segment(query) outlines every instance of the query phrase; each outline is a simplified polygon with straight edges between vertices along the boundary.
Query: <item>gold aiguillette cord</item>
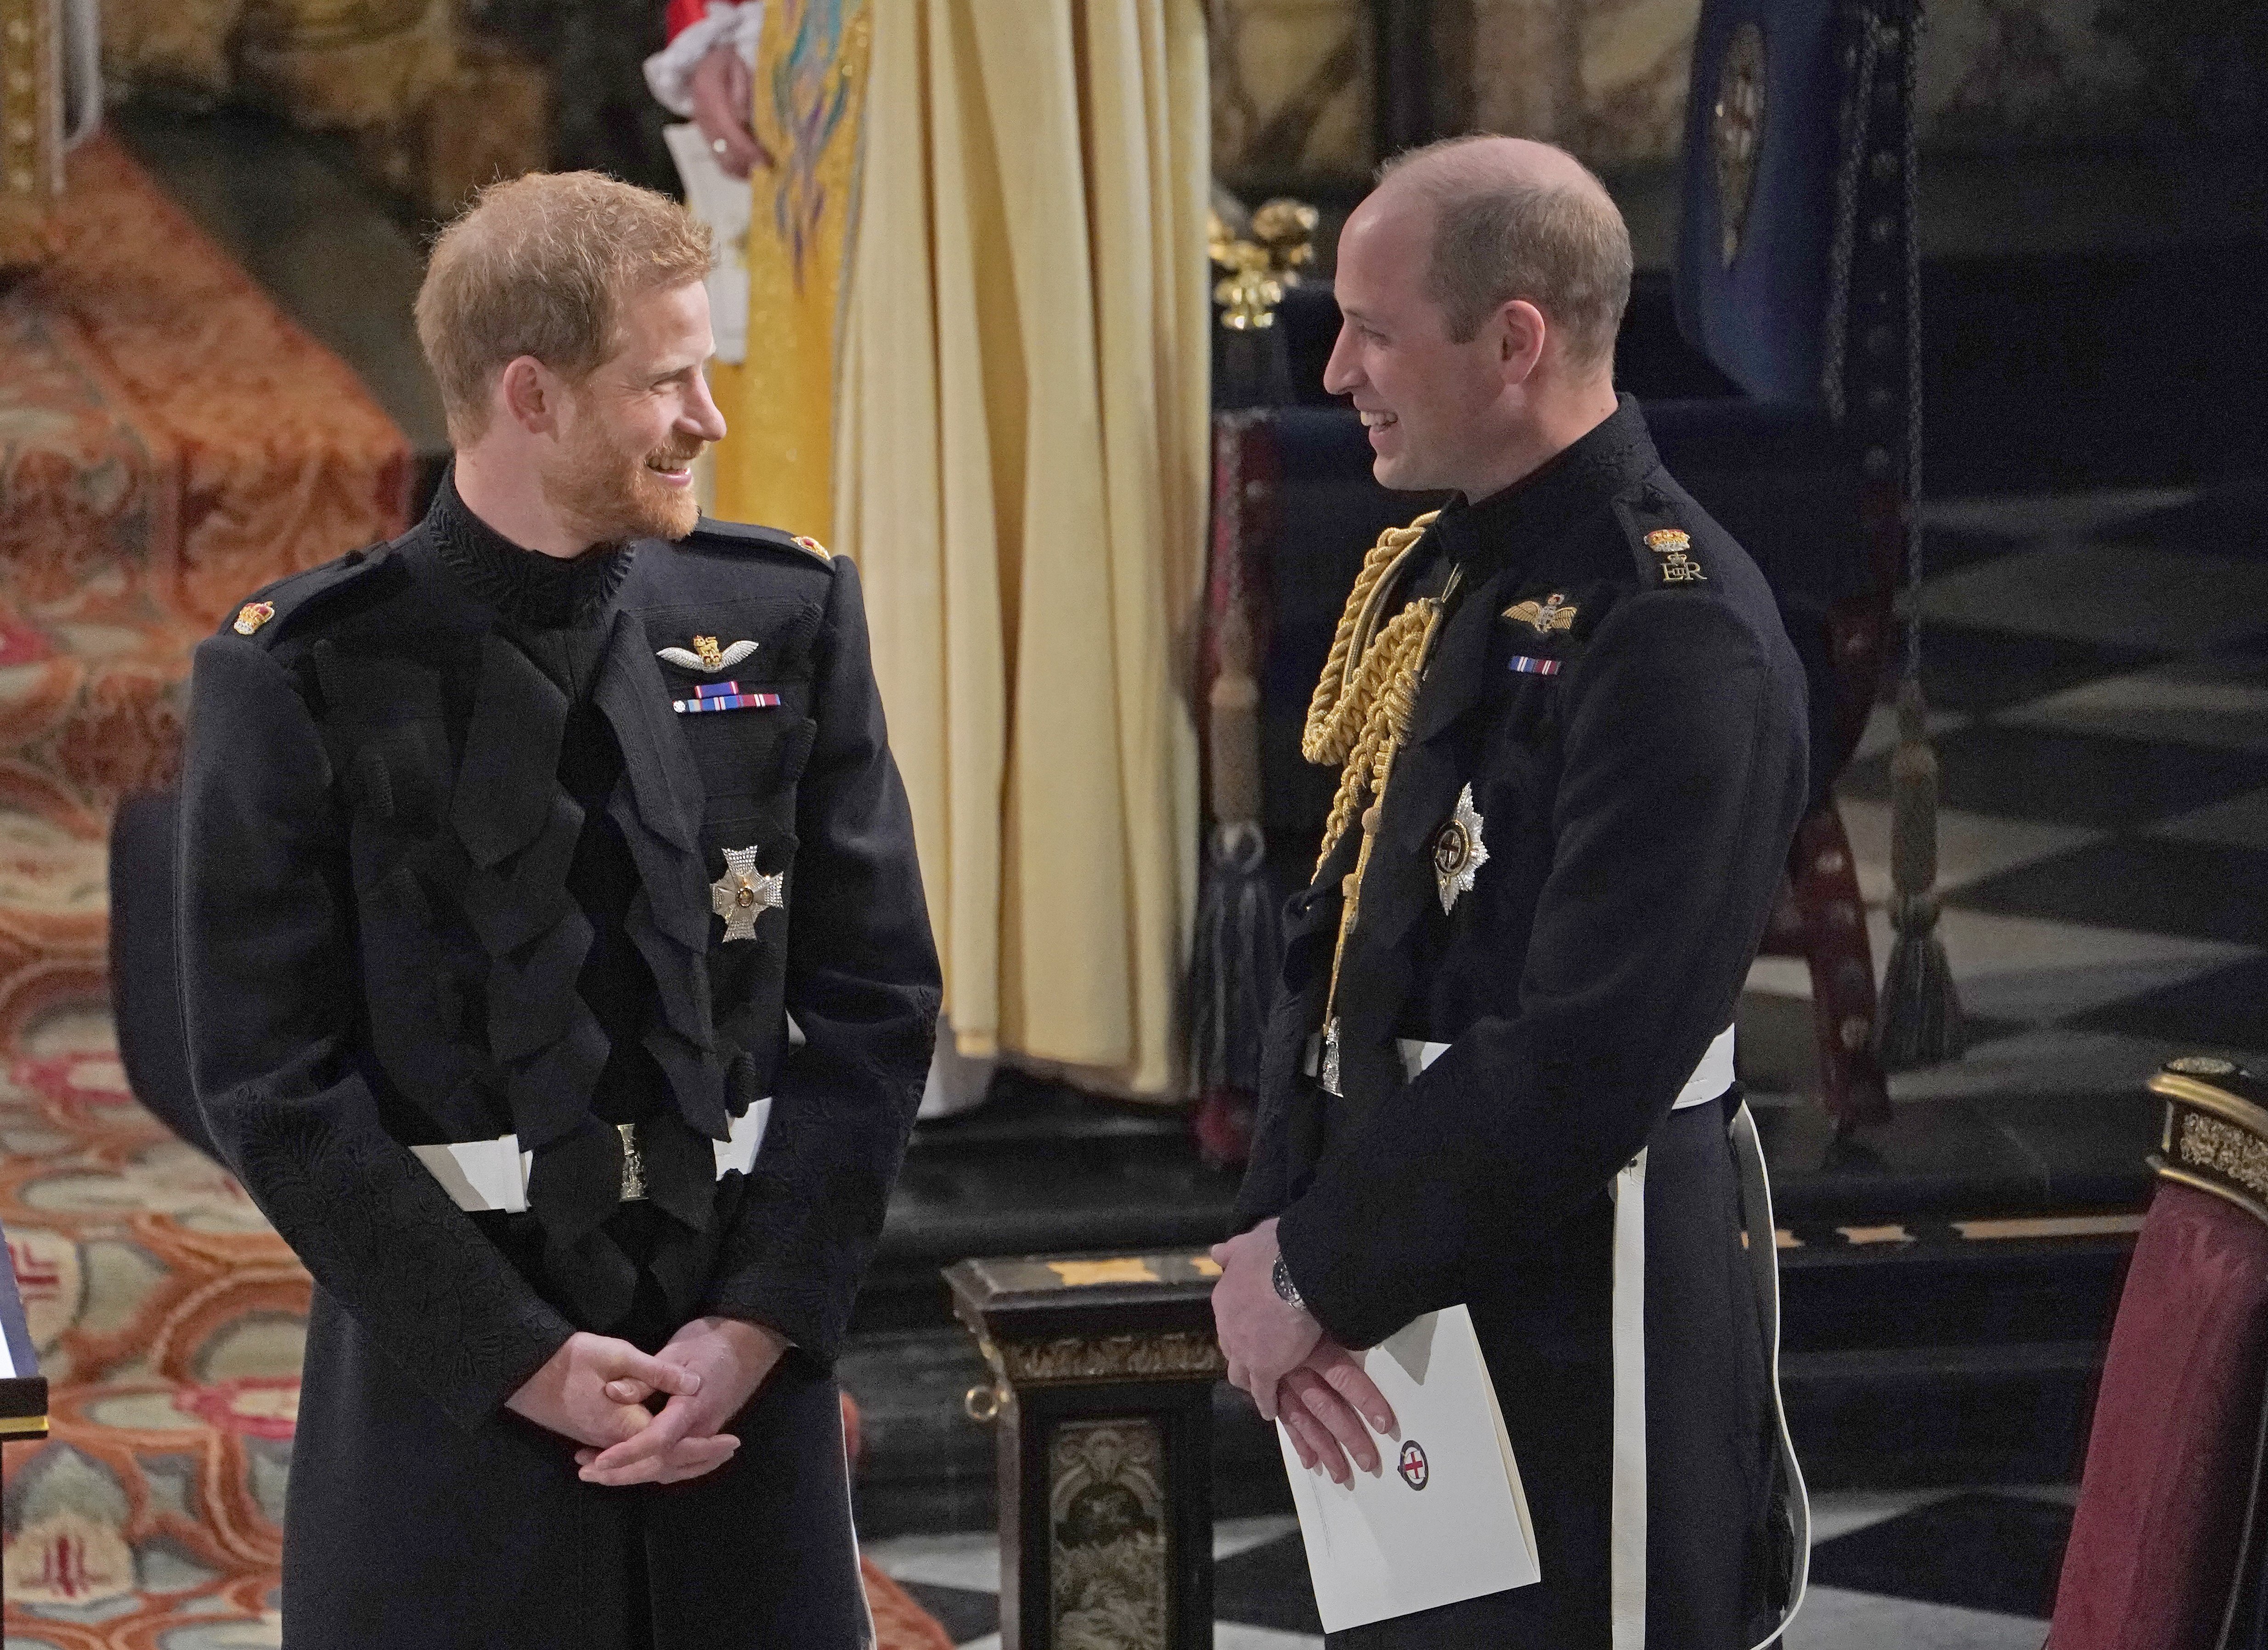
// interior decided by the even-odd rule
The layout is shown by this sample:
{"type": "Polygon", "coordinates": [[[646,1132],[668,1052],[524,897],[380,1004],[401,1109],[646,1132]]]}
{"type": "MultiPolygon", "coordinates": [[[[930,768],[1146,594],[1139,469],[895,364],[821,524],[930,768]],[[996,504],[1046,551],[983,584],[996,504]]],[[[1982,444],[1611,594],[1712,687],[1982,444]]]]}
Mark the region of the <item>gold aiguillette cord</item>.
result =
{"type": "Polygon", "coordinates": [[[1341,782],[1328,822],[1319,865],[1329,859],[1366,791],[1371,799],[1359,815],[1362,836],[1356,866],[1342,880],[1342,902],[1322,1028],[1317,1077],[1327,1093],[1341,1094],[1336,998],[1347,944],[1359,916],[1362,882],[1370,864],[1395,757],[1407,737],[1417,693],[1446,608],[1462,579],[1462,567],[1454,567],[1440,595],[1413,600],[1359,652],[1359,667],[1344,668],[1344,643],[1368,608],[1374,622],[1373,591],[1389,583],[1398,563],[1416,547],[1414,536],[1395,551],[1373,579],[1359,581],[1341,626],[1339,692],[1328,695],[1330,669],[1310,711],[1308,748],[1347,747],[1341,782]]]}

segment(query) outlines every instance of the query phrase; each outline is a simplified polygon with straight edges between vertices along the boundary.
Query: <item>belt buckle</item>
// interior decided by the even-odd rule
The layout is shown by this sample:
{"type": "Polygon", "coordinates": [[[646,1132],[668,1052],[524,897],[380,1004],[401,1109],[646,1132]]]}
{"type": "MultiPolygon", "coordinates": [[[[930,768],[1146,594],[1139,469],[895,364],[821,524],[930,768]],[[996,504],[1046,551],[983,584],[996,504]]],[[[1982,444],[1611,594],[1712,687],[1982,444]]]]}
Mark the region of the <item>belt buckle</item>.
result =
{"type": "Polygon", "coordinates": [[[631,1123],[616,1124],[622,1144],[622,1164],[620,1198],[622,1202],[644,1200],[646,1197],[645,1168],[641,1152],[635,1138],[635,1125],[631,1123]]]}

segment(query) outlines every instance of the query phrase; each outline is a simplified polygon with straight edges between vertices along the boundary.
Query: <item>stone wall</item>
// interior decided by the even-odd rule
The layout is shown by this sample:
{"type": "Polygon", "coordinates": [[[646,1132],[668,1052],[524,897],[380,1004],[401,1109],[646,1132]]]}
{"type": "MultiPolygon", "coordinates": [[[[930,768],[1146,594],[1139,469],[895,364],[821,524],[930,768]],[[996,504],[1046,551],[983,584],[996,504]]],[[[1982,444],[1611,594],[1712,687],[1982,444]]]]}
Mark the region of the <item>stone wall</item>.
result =
{"type": "MultiPolygon", "coordinates": [[[[2268,10],[2248,0],[1931,0],[1921,60],[1923,141],[1938,150],[1997,151],[2042,144],[2155,143],[2257,134],[2264,124],[2256,90],[2268,71],[2268,10]]],[[[1678,151],[1697,0],[1432,0],[1432,45],[1440,72],[1433,99],[1445,129],[1487,129],[1562,142],[1602,169],[1667,161],[1678,151]]],[[[1211,0],[1216,166],[1226,180],[1347,186],[1372,167],[1372,6],[1368,0],[1211,0]]]]}

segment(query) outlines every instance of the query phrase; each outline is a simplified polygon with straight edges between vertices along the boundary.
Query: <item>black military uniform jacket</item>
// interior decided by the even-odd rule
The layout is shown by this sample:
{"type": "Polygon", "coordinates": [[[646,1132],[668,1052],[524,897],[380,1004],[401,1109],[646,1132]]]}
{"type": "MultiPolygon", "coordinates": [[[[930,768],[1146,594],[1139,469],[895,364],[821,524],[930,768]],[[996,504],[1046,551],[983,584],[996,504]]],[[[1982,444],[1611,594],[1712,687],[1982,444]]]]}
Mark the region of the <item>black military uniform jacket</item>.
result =
{"type": "Polygon", "coordinates": [[[316,1279],[286,1538],[286,1643],[544,1646],[766,1643],[764,1577],[804,1576],[775,1602],[781,1618],[861,1624],[830,1366],[882,1218],[925,1074],[940,991],[904,795],[886,742],[855,569],[773,531],[707,522],[681,543],[642,542],[563,564],[518,549],[477,521],[446,484],[428,519],[403,538],[272,586],[197,651],[180,842],[180,978],[198,1098],[223,1155],[316,1279]],[[740,1418],[743,1447],[726,1469],[670,1491],[607,1491],[577,1483],[569,1447],[501,1407],[577,1327],[655,1344],[700,1314],[738,1316],[777,1329],[796,1348],[740,1418]],[[512,1135],[532,1157],[525,1212],[465,1212],[409,1148],[512,1135]],[[753,938],[730,938],[711,898],[731,850],[748,850],[781,904],[757,903],[753,938]],[[719,1172],[716,1144],[762,1097],[770,1120],[751,1173],[719,1172]],[[727,679],[755,703],[719,712],[676,711],[727,679]],[[644,1198],[624,1202],[624,1124],[642,1161],[644,1198]],[[692,649],[755,644],[719,673],[692,649]]]}
{"type": "Polygon", "coordinates": [[[1473,1620],[1407,1619],[1407,1640],[1382,1627],[1348,1642],[1607,1645],[1610,1184],[1648,1142],[1646,1335],[1658,1344],[1674,1298],[1721,1304],[1728,1318],[1647,1348],[1648,1434],[1659,1489],[1650,1530],[1649,1643],[1684,1650],[1742,1650],[1771,1567],[1758,1362],[1723,1123],[1672,1136],[1671,1102],[1733,1011],[1776,894],[1806,789],[1803,676],[1764,580],[1738,547],[1662,469],[1634,401],[1615,414],[1531,477],[1476,505],[1454,502],[1434,521],[1388,611],[1459,574],[1393,770],[1337,990],[1341,1099],[1313,1076],[1346,875],[1362,835],[1351,829],[1289,910],[1282,987],[1269,1032],[1256,1153],[1238,1205],[1239,1229],[1274,1213],[1289,1272],[1317,1318],[1343,1343],[1366,1347],[1427,1310],[1469,1302],[1511,1428],[1543,1548],[1543,1584],[1478,1603],[1473,1620]],[[1469,785],[1486,859],[1446,911],[1435,851],[1469,785]],[[1735,1461],[1679,1464],[1674,1408],[1699,1391],[1722,1395],[1683,1429],[1740,1440],[1735,1461]],[[1700,1257],[1706,1278],[1656,1280],[1656,1249],[1700,1257]],[[1410,1076],[1397,1038],[1449,1044],[1430,1067],[1410,1076]],[[1680,1523],[1712,1551],[1666,1554],[1680,1523]]]}

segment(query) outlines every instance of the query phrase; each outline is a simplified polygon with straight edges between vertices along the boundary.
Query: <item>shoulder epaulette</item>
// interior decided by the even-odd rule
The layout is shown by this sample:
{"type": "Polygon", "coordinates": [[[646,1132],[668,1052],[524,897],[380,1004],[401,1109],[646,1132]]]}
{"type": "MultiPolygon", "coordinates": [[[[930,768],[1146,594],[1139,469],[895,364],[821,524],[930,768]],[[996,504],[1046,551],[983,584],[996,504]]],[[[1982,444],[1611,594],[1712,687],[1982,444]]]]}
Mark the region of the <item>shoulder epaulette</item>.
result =
{"type": "Polygon", "coordinates": [[[1707,571],[1696,555],[1692,538],[1667,501],[1648,491],[1635,501],[1617,499],[1613,507],[1628,536],[1643,587],[1662,588],[1709,583],[1707,571]]]}
{"type": "Polygon", "coordinates": [[[792,534],[770,527],[713,519],[703,515],[682,543],[732,550],[760,547],[816,559],[821,564],[832,568],[832,557],[821,541],[806,535],[792,534]]]}
{"type": "Polygon", "coordinates": [[[372,576],[392,560],[393,544],[381,544],[351,551],[332,561],[280,578],[260,589],[225,622],[225,629],[237,635],[271,643],[291,627],[292,623],[335,594],[372,576]]]}

